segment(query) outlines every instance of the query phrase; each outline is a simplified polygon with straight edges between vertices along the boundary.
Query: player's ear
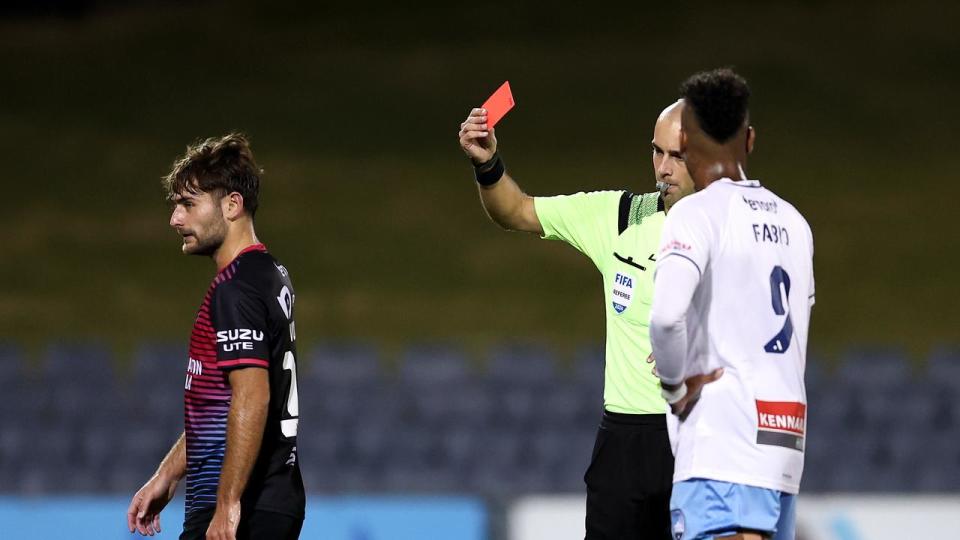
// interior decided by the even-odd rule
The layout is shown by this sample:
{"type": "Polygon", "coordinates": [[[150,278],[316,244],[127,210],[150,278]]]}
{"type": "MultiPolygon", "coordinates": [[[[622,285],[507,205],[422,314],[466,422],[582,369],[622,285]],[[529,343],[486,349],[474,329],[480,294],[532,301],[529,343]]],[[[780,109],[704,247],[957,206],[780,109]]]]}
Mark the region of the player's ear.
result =
{"type": "Polygon", "coordinates": [[[236,220],[243,213],[244,207],[243,196],[237,192],[232,192],[222,199],[223,211],[224,216],[231,221],[236,220]]]}
{"type": "Polygon", "coordinates": [[[754,147],[756,132],[752,126],[747,126],[746,148],[746,152],[748,155],[752,153],[754,147]]]}

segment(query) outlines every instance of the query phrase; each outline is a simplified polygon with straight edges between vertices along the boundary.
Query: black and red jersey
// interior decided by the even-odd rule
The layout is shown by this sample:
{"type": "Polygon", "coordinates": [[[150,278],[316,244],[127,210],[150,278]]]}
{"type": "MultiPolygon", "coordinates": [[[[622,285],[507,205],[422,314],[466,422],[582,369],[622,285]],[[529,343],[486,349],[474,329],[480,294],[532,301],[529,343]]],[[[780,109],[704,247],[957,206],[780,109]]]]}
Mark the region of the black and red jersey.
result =
{"type": "Polygon", "coordinates": [[[296,372],[295,328],[293,315],[294,293],[287,270],[270,255],[261,243],[246,249],[216,275],[198,312],[191,337],[185,387],[185,429],[187,456],[186,492],[186,513],[214,507],[226,445],[227,418],[232,396],[227,372],[234,369],[267,369],[269,374],[270,400],[262,445],[241,501],[243,509],[261,509],[303,517],[305,498],[297,451],[298,403],[296,372]]]}

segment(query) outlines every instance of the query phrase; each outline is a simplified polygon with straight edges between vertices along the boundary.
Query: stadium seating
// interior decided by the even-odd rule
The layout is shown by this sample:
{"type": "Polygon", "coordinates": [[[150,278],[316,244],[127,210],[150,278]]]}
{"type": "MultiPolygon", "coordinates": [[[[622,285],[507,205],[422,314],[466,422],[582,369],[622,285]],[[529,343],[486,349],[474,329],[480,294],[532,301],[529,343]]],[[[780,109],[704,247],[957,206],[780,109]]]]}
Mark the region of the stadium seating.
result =
{"type": "MultiPolygon", "coordinates": [[[[368,343],[329,343],[310,348],[302,356],[299,377],[301,407],[300,446],[307,489],[325,493],[474,493],[498,497],[535,492],[581,492],[602,407],[603,349],[595,345],[574,350],[571,365],[563,365],[547,346],[514,342],[492,347],[475,363],[463,349],[448,343],[420,343],[402,349],[393,362],[368,343]]],[[[0,493],[35,494],[132,492],[146,479],[182,428],[182,379],[186,352],[182,345],[150,342],[136,348],[126,370],[118,370],[110,349],[93,344],[57,343],[41,349],[39,362],[31,362],[19,347],[0,343],[0,390],[4,395],[0,416],[0,493]]],[[[809,357],[806,376],[809,406],[809,426],[803,489],[807,492],[949,492],[960,488],[960,349],[936,348],[916,374],[904,352],[860,347],[844,353],[834,371],[816,356],[809,357]]]]}

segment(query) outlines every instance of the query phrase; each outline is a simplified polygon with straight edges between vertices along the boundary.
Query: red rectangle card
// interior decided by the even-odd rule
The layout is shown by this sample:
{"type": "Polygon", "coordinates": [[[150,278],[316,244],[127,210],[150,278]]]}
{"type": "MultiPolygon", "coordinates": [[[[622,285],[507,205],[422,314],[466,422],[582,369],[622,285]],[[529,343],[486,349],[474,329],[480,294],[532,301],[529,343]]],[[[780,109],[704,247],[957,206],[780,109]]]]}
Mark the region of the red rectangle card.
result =
{"type": "Polygon", "coordinates": [[[491,129],[497,123],[514,107],[515,103],[510,86],[509,81],[506,81],[492,94],[481,107],[487,111],[487,124],[491,129]]]}

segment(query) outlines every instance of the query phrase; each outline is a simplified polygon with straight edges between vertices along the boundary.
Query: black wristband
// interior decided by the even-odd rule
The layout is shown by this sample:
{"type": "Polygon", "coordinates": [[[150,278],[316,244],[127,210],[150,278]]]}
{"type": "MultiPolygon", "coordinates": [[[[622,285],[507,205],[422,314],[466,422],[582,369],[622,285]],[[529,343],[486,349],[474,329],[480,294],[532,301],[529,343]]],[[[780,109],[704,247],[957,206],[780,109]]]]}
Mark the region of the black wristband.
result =
{"type": "Polygon", "coordinates": [[[474,166],[475,177],[478,184],[482,186],[491,186],[495,184],[501,179],[505,172],[505,167],[499,154],[495,153],[493,157],[487,162],[474,166]]]}

